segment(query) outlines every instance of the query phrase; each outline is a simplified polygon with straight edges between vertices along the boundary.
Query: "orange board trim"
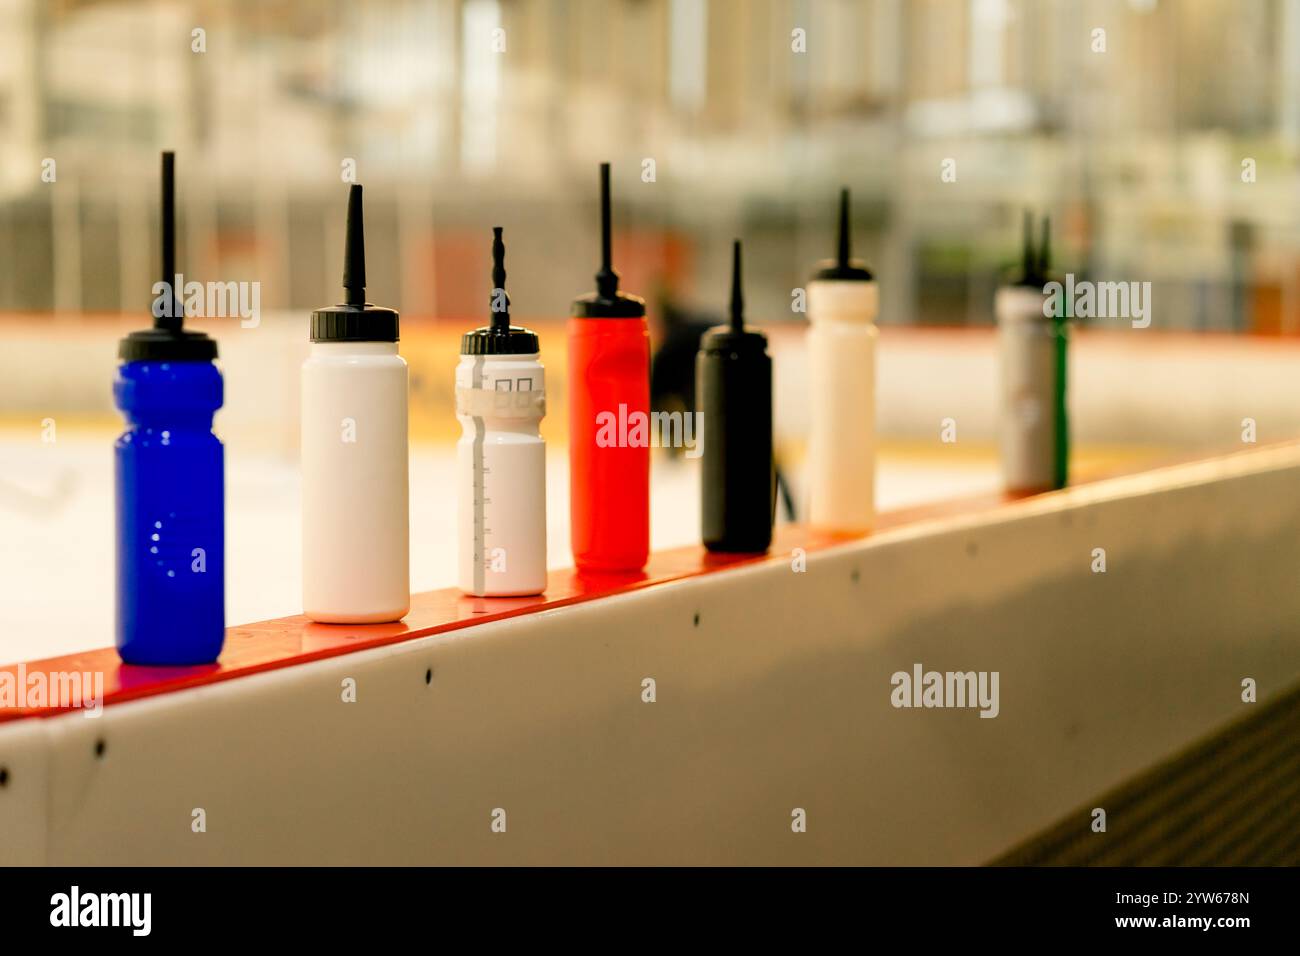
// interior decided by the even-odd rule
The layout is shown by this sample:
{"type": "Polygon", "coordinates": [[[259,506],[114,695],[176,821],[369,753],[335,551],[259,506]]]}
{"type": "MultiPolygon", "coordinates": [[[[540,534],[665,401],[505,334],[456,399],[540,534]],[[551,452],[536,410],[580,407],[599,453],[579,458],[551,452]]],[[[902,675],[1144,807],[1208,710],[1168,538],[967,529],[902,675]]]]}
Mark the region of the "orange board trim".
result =
{"type": "MultiPolygon", "coordinates": [[[[911,507],[880,514],[873,532],[851,533],[818,530],[798,525],[777,526],[771,549],[765,555],[711,554],[699,545],[653,553],[643,573],[583,575],[572,569],[549,572],[547,590],[540,596],[516,598],[473,598],[453,588],[413,594],[411,611],[401,623],[369,625],[322,625],[300,615],[228,628],[223,653],[216,664],[193,667],[145,667],[122,664],[114,647],[0,667],[16,687],[21,676],[41,675],[48,688],[51,680],[73,673],[103,674],[102,704],[106,706],[333,657],[638,590],[683,579],[759,563],[787,561],[795,548],[813,552],[871,537],[877,533],[926,521],[993,511],[1015,500],[1069,494],[1070,489],[1039,494],[998,492],[911,507]]],[[[51,717],[78,709],[73,707],[9,706],[0,697],[0,723],[26,718],[51,717]]],[[[1200,460],[1224,461],[1300,444],[1293,440],[1269,443],[1200,460]]],[[[1118,476],[1122,473],[1072,476],[1071,488],[1118,476]]],[[[1182,459],[1144,470],[1149,474],[1172,470],[1197,459],[1182,459]]]]}
{"type": "MultiPolygon", "coordinates": [[[[11,688],[23,687],[23,700],[30,699],[33,678],[48,690],[70,675],[102,675],[102,692],[95,695],[104,706],[212,684],[222,681],[535,613],[762,562],[787,562],[796,547],[809,553],[864,538],[870,534],[820,531],[797,525],[779,525],[768,554],[711,554],[699,545],[653,553],[644,572],[589,575],[570,569],[549,572],[548,590],[539,596],[512,598],[475,598],[451,588],[413,594],[411,610],[402,622],[370,625],[332,625],[315,623],[300,615],[227,628],[224,650],[216,663],[202,666],[150,667],[123,664],[114,647],[0,667],[0,674],[11,674],[11,688]]],[[[877,531],[953,513],[968,513],[994,507],[1008,500],[1004,495],[989,495],[932,506],[901,510],[880,516],[877,531]]],[[[56,716],[79,708],[67,706],[7,706],[0,701],[0,723],[21,719],[56,716]]]]}

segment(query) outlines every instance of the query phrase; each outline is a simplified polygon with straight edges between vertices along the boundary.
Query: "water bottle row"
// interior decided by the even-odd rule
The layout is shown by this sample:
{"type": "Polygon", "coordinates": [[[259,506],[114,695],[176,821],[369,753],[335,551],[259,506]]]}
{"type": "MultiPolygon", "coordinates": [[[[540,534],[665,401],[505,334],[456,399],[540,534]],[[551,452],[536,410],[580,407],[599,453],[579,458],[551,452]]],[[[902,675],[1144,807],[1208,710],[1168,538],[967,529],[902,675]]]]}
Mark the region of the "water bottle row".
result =
{"type": "MultiPolygon", "coordinates": [[[[224,449],[211,428],[224,396],[214,339],[186,327],[179,295],[155,299],[153,326],[123,338],[114,394],[129,426],[116,443],[117,645],[124,662],[143,665],[194,665],[216,661],[224,639],[224,449]]],[[[303,612],[317,623],[362,624],[398,621],[409,612],[408,369],[398,351],[399,313],[367,302],[362,186],[349,187],[342,302],[311,313],[310,352],[301,370],[303,612]]],[[[463,335],[455,379],[455,412],[463,430],[456,449],[459,587],[467,594],[488,597],[541,594],[546,588],[545,446],[538,429],[545,412],[545,375],[538,334],[511,321],[503,230],[493,228],[489,321],[463,335]]],[[[575,565],[591,574],[641,571],[649,557],[650,437],[646,428],[609,427],[611,422],[650,421],[650,352],[644,300],[620,290],[611,255],[610,168],[600,168],[602,257],[594,291],[575,299],[568,327],[570,518],[575,565]]],[[[841,194],[838,251],[807,285],[811,428],[806,469],[810,523],[844,530],[869,530],[874,518],[874,399],[877,287],[871,271],[851,257],[848,191],[841,194]]],[[[765,335],[745,326],[740,245],[734,242],[729,322],[704,333],[695,364],[701,435],[702,543],[715,552],[765,552],[771,544],[774,504],[772,367],[765,335]]],[[[1042,318],[1046,264],[1046,226],[1041,253],[1027,240],[1024,273],[997,297],[1004,366],[1004,464],[1009,485],[1026,491],[1064,483],[1064,323],[1042,318]]],[[[162,167],[162,286],[175,283],[174,155],[165,152],[162,167]]]]}

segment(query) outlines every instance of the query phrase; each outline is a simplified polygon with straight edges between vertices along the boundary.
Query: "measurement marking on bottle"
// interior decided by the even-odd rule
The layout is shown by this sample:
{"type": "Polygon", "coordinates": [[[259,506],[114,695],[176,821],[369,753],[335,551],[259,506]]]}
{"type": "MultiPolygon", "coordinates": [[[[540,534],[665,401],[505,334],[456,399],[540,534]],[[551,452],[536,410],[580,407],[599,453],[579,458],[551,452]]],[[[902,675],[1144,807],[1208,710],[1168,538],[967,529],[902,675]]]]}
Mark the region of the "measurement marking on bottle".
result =
{"type": "MultiPolygon", "coordinates": [[[[485,483],[487,471],[484,460],[484,446],[486,430],[485,422],[482,416],[474,416],[472,420],[475,431],[472,456],[474,501],[473,506],[473,582],[475,593],[483,593],[485,589],[485,571],[486,535],[485,510],[487,502],[485,483]]],[[[473,390],[483,389],[483,371],[486,357],[479,355],[474,360],[471,382],[473,390]]]]}

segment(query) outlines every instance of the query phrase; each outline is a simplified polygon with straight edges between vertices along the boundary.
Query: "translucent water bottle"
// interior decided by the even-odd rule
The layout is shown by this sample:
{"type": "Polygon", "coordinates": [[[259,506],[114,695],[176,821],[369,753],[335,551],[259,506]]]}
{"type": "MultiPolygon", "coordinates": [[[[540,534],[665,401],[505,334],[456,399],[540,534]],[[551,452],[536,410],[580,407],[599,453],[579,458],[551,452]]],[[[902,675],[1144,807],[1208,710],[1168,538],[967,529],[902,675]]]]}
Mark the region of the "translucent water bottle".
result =
{"type": "Polygon", "coordinates": [[[461,357],[455,373],[456,413],[463,430],[457,446],[459,585],[464,592],[478,596],[538,595],[546,588],[546,525],[545,446],[538,429],[545,412],[545,380],[536,333],[510,324],[509,299],[505,292],[504,248],[501,227],[495,227],[493,247],[493,286],[490,324],[467,332],[462,338],[461,357]]]}

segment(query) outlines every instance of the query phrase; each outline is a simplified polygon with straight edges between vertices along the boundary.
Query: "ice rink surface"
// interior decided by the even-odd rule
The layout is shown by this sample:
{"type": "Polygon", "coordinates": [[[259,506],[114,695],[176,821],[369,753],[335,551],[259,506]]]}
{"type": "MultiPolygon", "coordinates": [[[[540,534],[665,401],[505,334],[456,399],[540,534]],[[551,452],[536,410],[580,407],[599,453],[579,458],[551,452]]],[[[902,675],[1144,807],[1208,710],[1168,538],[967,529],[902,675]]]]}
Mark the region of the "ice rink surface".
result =
{"type": "MultiPolygon", "coordinates": [[[[3,607],[0,611],[0,663],[11,663],[112,645],[114,561],[112,431],[63,429],[55,442],[45,443],[29,428],[0,432],[0,579],[3,583],[3,607]]],[[[227,447],[227,623],[231,625],[300,613],[300,488],[297,461],[242,453],[227,447]]],[[[411,458],[411,583],[413,592],[455,586],[454,454],[448,445],[412,445],[411,458]]],[[[894,452],[883,450],[878,468],[878,505],[883,510],[995,490],[998,485],[996,463],[989,457],[954,451],[950,456],[894,452]]],[[[662,549],[699,542],[698,462],[673,460],[656,453],[652,486],[652,547],[662,549]]],[[[568,461],[564,447],[548,448],[548,558],[550,567],[570,567],[568,527],[568,461]]]]}

